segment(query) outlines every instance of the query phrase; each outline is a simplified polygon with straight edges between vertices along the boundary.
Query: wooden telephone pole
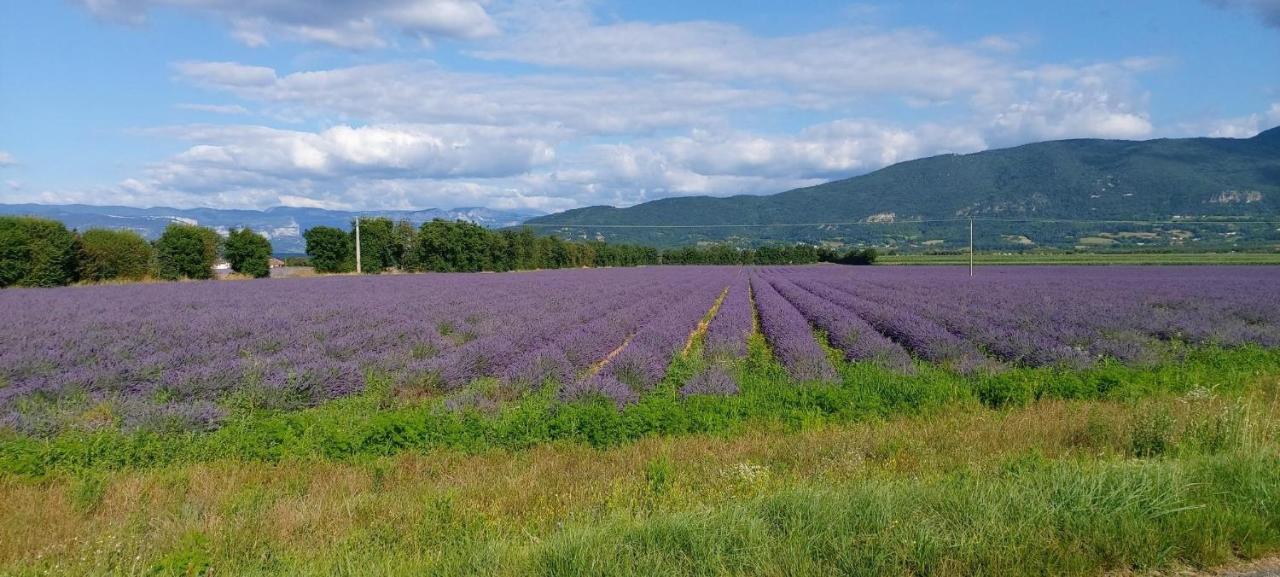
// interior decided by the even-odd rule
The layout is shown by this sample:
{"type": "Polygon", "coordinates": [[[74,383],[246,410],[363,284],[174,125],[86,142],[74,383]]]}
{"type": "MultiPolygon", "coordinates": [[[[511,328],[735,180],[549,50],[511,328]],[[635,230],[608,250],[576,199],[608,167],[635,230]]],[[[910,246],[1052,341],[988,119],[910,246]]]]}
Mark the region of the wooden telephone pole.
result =
{"type": "Polygon", "coordinates": [[[972,217],[969,220],[969,276],[974,277],[974,221],[972,217]]]}
{"type": "Polygon", "coordinates": [[[362,274],[361,257],[360,225],[360,219],[358,216],[355,222],[355,247],[356,269],[357,274],[362,274]]]}

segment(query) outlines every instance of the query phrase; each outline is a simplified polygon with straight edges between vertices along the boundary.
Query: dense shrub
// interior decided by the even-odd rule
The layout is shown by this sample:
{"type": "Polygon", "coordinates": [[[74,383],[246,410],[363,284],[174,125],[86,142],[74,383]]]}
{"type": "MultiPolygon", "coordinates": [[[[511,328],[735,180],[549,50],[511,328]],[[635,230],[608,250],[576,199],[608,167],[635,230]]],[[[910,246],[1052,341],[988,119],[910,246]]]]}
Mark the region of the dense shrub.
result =
{"type": "Polygon", "coordinates": [[[48,219],[25,217],[0,217],[0,287],[13,286],[45,287],[66,285],[77,280],[77,239],[62,223],[48,219]]]}
{"type": "Polygon", "coordinates": [[[85,281],[99,281],[117,279],[139,280],[146,277],[151,273],[153,250],[150,244],[139,234],[130,230],[90,229],[80,237],[79,268],[79,278],[85,281]]]}
{"type": "Polygon", "coordinates": [[[155,245],[158,275],[163,279],[175,280],[184,278],[195,279],[208,279],[213,277],[213,266],[217,258],[221,240],[217,233],[211,229],[191,225],[174,223],[168,226],[155,245]]]}
{"type": "Polygon", "coordinates": [[[252,276],[256,278],[263,278],[269,276],[270,272],[271,244],[267,239],[247,228],[232,229],[225,242],[224,249],[225,257],[235,272],[252,276]]]}
{"type": "Polygon", "coordinates": [[[351,236],[341,229],[321,226],[309,229],[303,234],[306,242],[306,252],[317,272],[330,273],[350,272],[355,270],[354,249],[354,242],[351,236]]]}

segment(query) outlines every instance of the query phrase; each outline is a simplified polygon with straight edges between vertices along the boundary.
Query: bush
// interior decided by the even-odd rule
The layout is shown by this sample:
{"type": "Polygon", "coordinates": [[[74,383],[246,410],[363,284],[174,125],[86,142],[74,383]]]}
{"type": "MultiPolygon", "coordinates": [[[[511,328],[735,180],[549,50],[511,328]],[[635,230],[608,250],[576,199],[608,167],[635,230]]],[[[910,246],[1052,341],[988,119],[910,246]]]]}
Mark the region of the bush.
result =
{"type": "Polygon", "coordinates": [[[225,257],[235,272],[252,276],[256,278],[268,277],[270,273],[271,243],[265,238],[246,227],[232,230],[225,242],[224,249],[225,257]]]}
{"type": "Polygon", "coordinates": [[[865,248],[863,249],[852,249],[847,253],[835,260],[835,263],[849,265],[869,265],[874,264],[878,257],[878,252],[873,248],[865,248]]]}
{"type": "Polygon", "coordinates": [[[27,217],[0,217],[0,287],[15,286],[45,287],[66,285],[77,280],[77,239],[62,223],[47,219],[27,217]]]}
{"type": "Polygon", "coordinates": [[[217,257],[221,239],[214,230],[203,227],[175,223],[169,225],[155,244],[158,274],[162,279],[175,280],[183,278],[198,279],[209,279],[213,277],[213,265],[217,257]]]}
{"type": "Polygon", "coordinates": [[[80,280],[99,281],[118,279],[140,280],[151,274],[152,247],[141,235],[129,230],[90,229],[80,237],[79,268],[80,280]]]}
{"type": "Polygon", "coordinates": [[[331,227],[320,226],[309,229],[303,234],[306,241],[306,252],[316,272],[329,273],[349,272],[354,271],[355,266],[354,257],[354,246],[352,237],[342,230],[331,227]]]}

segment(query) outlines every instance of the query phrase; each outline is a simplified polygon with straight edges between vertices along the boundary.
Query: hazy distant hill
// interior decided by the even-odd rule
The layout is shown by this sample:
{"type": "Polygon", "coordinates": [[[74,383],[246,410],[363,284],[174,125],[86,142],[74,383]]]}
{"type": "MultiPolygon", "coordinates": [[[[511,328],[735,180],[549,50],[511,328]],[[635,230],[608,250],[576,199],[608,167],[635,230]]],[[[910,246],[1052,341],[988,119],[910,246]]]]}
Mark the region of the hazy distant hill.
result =
{"type": "MultiPolygon", "coordinates": [[[[899,163],[865,175],[767,196],[685,197],[656,200],[627,208],[589,207],[531,219],[530,224],[576,226],[542,229],[568,236],[616,239],[664,245],[727,239],[750,243],[765,240],[814,240],[876,241],[881,230],[898,241],[930,242],[930,227],[810,227],[651,229],[583,228],[575,225],[715,225],[900,221],[965,217],[1081,219],[1158,219],[1216,216],[1255,218],[1280,216],[1280,127],[1248,139],[1202,138],[1131,141],[1084,139],[1045,142],[963,155],[945,155],[899,163]]],[[[954,235],[954,231],[941,230],[936,243],[954,235]]],[[[1083,231],[1057,239],[1074,242],[1083,231]]],[[[1015,244],[1037,241],[1034,237],[1009,241],[1015,244]]],[[[1044,227],[1021,227],[1033,233],[1044,227]]]]}
{"type": "Polygon", "coordinates": [[[348,228],[356,215],[383,216],[397,220],[406,219],[416,224],[436,218],[465,220],[493,228],[512,226],[541,213],[492,210],[484,208],[431,209],[412,211],[377,211],[359,212],[339,211],[311,208],[275,207],[261,211],[247,210],[153,208],[136,208],[117,206],[15,204],[10,205],[0,204],[0,214],[34,215],[60,220],[68,226],[82,230],[93,227],[134,229],[148,238],[156,238],[170,222],[186,222],[214,228],[224,232],[233,227],[247,226],[269,237],[276,253],[301,253],[306,246],[300,234],[307,229],[321,225],[348,228]]]}

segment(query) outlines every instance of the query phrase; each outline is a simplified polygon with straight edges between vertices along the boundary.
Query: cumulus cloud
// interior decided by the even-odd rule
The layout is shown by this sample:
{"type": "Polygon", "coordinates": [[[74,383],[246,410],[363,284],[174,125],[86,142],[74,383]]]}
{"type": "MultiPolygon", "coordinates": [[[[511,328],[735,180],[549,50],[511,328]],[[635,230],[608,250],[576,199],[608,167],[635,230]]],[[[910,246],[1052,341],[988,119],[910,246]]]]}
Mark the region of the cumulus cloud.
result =
{"type": "Polygon", "coordinates": [[[282,125],[320,128],[290,131],[268,126],[178,126],[145,132],[186,142],[187,149],[98,194],[153,203],[258,207],[274,205],[395,208],[478,205],[556,210],[591,204],[627,205],[672,195],[766,194],[866,172],[897,162],[945,152],[966,152],[1048,138],[1099,137],[1138,138],[1153,133],[1138,76],[1162,63],[1148,59],[1031,67],[1019,61],[1016,35],[951,41],[925,29],[846,26],[793,35],[763,36],[725,22],[602,22],[579,0],[518,0],[492,5],[463,2],[383,0],[319,15],[296,11],[302,0],[278,0],[249,9],[225,0],[84,0],[95,13],[143,17],[153,6],[180,6],[220,16],[250,45],[283,36],[339,45],[381,45],[393,29],[430,37],[485,38],[466,47],[472,57],[502,62],[495,72],[465,72],[423,59],[295,71],[230,61],[183,61],[172,65],[176,80],[243,104],[181,105],[186,110],[235,114],[249,111],[282,125]],[[455,25],[481,19],[488,25],[455,25]],[[886,119],[918,117],[913,123],[886,119]]]}
{"type": "Polygon", "coordinates": [[[935,154],[954,152],[970,152],[987,148],[982,135],[974,129],[930,125],[908,128],[867,120],[845,119],[808,127],[796,135],[770,136],[736,133],[716,134],[696,130],[691,136],[668,139],[661,148],[674,162],[706,175],[740,175],[810,179],[817,178],[830,179],[880,168],[897,162],[935,154]]]}
{"type": "Polygon", "coordinates": [[[1176,129],[1179,134],[1192,136],[1205,135],[1212,137],[1233,138],[1250,138],[1263,131],[1280,125],[1280,102],[1274,102],[1265,111],[1252,113],[1248,115],[1228,118],[1221,118],[1198,122],[1181,123],[1176,129]]]}
{"type": "Polygon", "coordinates": [[[349,176],[444,178],[505,176],[522,173],[555,159],[552,144],[503,129],[452,125],[388,125],[358,126],[338,125],[320,132],[291,131],[258,126],[196,126],[167,129],[169,133],[200,143],[179,154],[156,171],[169,171],[174,175],[228,170],[280,178],[327,178],[349,176]]]}
{"type": "Polygon", "coordinates": [[[349,49],[369,49],[387,46],[392,33],[407,34],[424,42],[437,38],[476,39],[495,35],[500,31],[482,4],[473,0],[371,0],[360,2],[341,0],[275,0],[268,2],[248,2],[241,0],[79,0],[79,4],[101,19],[141,25],[151,11],[161,8],[186,10],[221,21],[229,27],[234,38],[249,46],[262,46],[277,38],[290,41],[311,42],[349,49]]]}
{"type": "Polygon", "coordinates": [[[1211,5],[1221,8],[1247,11],[1259,18],[1265,25],[1274,28],[1280,28],[1280,1],[1274,0],[1205,0],[1211,5]]]}
{"type": "Polygon", "coordinates": [[[1144,69],[1154,65],[1142,59],[1118,64],[1099,64],[1077,68],[1050,66],[1022,73],[1034,88],[1026,97],[1010,102],[977,102],[978,107],[992,114],[989,129],[991,136],[997,143],[1006,144],[1036,140],[1087,137],[1128,139],[1147,137],[1153,132],[1153,126],[1146,111],[1147,95],[1138,90],[1131,75],[1135,69],[1144,69]]]}

